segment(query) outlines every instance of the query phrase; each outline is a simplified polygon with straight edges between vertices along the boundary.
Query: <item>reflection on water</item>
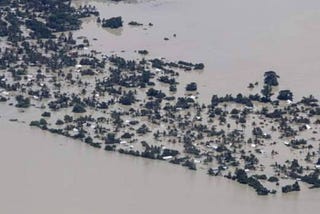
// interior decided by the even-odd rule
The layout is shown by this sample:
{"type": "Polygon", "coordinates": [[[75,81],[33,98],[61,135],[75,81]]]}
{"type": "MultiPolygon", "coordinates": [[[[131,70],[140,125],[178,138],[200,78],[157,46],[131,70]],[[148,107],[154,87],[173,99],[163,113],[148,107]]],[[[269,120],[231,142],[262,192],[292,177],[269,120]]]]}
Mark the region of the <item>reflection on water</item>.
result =
{"type": "Polygon", "coordinates": [[[123,31],[123,28],[113,29],[106,28],[105,30],[109,33],[110,33],[116,36],[121,36],[123,31]]]}

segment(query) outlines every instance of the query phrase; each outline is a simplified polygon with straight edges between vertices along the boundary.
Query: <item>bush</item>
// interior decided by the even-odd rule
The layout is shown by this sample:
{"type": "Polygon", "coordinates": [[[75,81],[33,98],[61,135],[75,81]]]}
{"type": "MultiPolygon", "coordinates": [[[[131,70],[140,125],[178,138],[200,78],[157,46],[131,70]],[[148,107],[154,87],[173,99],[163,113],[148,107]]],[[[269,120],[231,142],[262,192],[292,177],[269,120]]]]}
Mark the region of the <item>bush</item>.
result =
{"type": "Polygon", "coordinates": [[[40,115],[43,117],[51,117],[51,113],[49,112],[45,112],[40,115]]]}
{"type": "Polygon", "coordinates": [[[85,107],[81,104],[75,104],[72,110],[73,113],[85,113],[86,111],[85,107]]]}
{"type": "Polygon", "coordinates": [[[194,82],[189,83],[191,84],[187,84],[186,89],[188,91],[196,91],[197,89],[197,84],[194,82]]]}
{"type": "Polygon", "coordinates": [[[15,106],[18,108],[26,108],[30,107],[30,100],[29,98],[25,98],[21,95],[18,95],[16,98],[17,104],[15,106]]]}
{"type": "Polygon", "coordinates": [[[103,19],[102,22],[102,27],[104,27],[114,29],[122,27],[123,25],[122,17],[120,16],[118,17],[113,17],[109,19],[105,19],[107,20],[103,19]]]}
{"type": "Polygon", "coordinates": [[[279,94],[277,98],[280,100],[291,100],[292,102],[293,98],[293,93],[289,90],[283,90],[279,91],[279,94]]]}

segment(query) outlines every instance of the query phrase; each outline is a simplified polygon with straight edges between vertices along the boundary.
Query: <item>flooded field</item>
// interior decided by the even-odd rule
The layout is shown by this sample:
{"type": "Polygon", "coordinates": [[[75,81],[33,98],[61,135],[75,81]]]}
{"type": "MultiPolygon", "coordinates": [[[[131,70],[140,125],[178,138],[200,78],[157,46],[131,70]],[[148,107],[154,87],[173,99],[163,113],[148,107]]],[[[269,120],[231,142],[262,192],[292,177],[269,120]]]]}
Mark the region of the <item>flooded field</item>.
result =
{"type": "MultiPolygon", "coordinates": [[[[1,170],[0,195],[0,213],[52,214],[57,213],[67,214],[106,213],[124,214],[165,213],[231,212],[246,213],[309,213],[320,208],[318,201],[320,189],[308,190],[306,186],[301,182],[301,192],[264,196],[258,196],[251,188],[220,177],[209,177],[203,171],[196,172],[160,161],[154,161],[96,149],[77,141],[29,127],[29,121],[39,117],[43,110],[34,108],[24,112],[0,102],[0,166],[1,170]],[[13,118],[18,118],[18,122],[9,122],[13,118]]],[[[201,101],[209,102],[213,93],[223,95],[227,93],[253,92],[246,88],[249,83],[262,79],[263,72],[274,69],[280,76],[280,89],[292,89],[296,98],[311,94],[319,98],[319,44],[320,1],[311,0],[307,3],[296,0],[245,1],[187,0],[174,0],[126,1],[118,3],[99,0],[74,0],[73,5],[93,4],[99,9],[101,18],[109,18],[115,16],[122,16],[124,20],[124,28],[117,30],[107,30],[98,26],[94,17],[85,19],[81,30],[74,32],[75,36],[88,36],[93,49],[136,59],[139,55],[134,51],[146,49],[151,53],[148,57],[164,57],[171,61],[182,60],[205,63],[205,71],[187,72],[179,78],[182,89],[186,83],[196,80],[201,101]],[[134,27],[126,25],[131,21],[143,22],[144,27],[134,27]]],[[[66,112],[62,111],[60,116],[66,112]]]]}

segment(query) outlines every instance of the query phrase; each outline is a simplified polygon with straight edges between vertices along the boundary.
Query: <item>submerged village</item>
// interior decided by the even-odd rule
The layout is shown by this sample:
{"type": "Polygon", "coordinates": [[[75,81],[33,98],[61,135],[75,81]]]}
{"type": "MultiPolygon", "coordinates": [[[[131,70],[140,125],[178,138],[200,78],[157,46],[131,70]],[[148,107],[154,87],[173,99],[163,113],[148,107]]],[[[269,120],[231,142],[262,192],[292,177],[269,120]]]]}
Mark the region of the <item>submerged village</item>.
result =
{"type": "MultiPolygon", "coordinates": [[[[185,85],[178,84],[185,74],[205,69],[205,64],[198,62],[187,62],[182,60],[171,62],[163,58],[148,58],[148,50],[136,50],[140,56],[139,60],[126,59],[116,55],[110,55],[93,50],[87,37],[74,37],[73,32],[81,28],[82,18],[93,17],[102,28],[117,28],[125,25],[154,27],[152,23],[139,23],[132,20],[122,20],[121,16],[117,17],[105,17],[93,6],[88,5],[75,8],[70,0],[2,0],[0,4],[0,118],[3,113],[3,106],[20,109],[21,114],[27,114],[26,109],[41,109],[41,114],[26,123],[31,126],[53,134],[75,139],[95,148],[127,155],[158,160],[206,173],[210,176],[221,176],[249,186],[259,195],[264,195],[300,191],[300,183],[306,183],[310,189],[320,188],[320,109],[318,100],[313,95],[308,95],[297,101],[290,89],[281,89],[281,77],[274,71],[267,71],[261,74],[262,79],[248,84],[243,93],[221,96],[213,94],[211,100],[203,100],[197,90],[197,82],[191,82],[185,85]],[[259,93],[250,93],[251,89],[258,89],[259,93]]],[[[10,121],[19,122],[18,116],[10,121]]]]}

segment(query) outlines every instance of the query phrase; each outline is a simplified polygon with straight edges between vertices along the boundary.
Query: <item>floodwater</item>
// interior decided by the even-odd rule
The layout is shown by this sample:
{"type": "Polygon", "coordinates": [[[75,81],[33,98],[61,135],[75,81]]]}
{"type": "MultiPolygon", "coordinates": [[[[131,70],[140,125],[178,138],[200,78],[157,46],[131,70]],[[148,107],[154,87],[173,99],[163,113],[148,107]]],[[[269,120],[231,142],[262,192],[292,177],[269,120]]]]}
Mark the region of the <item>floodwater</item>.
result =
{"type": "Polygon", "coordinates": [[[318,201],[320,194],[320,190],[308,190],[304,188],[302,192],[275,196],[259,197],[250,188],[219,177],[211,177],[199,172],[195,172],[163,162],[131,157],[101,150],[97,150],[82,143],[37,130],[16,122],[10,122],[5,118],[0,118],[0,167],[1,171],[0,194],[0,213],[11,214],[21,213],[28,214],[85,214],[89,213],[100,214],[108,213],[123,214],[130,213],[134,214],[193,213],[203,212],[246,213],[309,213],[320,208],[318,201]]]}
{"type": "Polygon", "coordinates": [[[213,93],[223,95],[227,93],[236,94],[240,92],[249,93],[246,88],[250,82],[261,81],[265,71],[274,70],[281,76],[280,83],[280,89],[291,89],[298,100],[305,95],[312,94],[319,98],[319,90],[320,54],[320,29],[319,25],[320,19],[320,1],[312,0],[306,2],[298,0],[227,0],[223,1],[215,0],[123,0],[127,3],[112,3],[106,0],[74,0],[74,5],[93,4],[101,11],[101,18],[109,18],[115,16],[122,16],[124,21],[124,28],[117,31],[111,31],[98,27],[94,19],[88,20],[84,23],[83,28],[77,35],[85,35],[99,40],[91,42],[95,48],[105,52],[114,51],[118,53],[125,49],[124,56],[131,56],[134,50],[149,49],[151,57],[165,57],[171,60],[185,60],[205,63],[206,67],[205,72],[192,73],[183,77],[187,83],[196,79],[199,84],[199,91],[202,97],[209,101],[213,93]],[[141,27],[131,27],[126,24],[131,21],[137,21],[144,24],[145,30],[141,27]],[[147,27],[149,22],[154,23],[153,27],[147,27]],[[170,41],[164,41],[164,37],[168,37],[170,41]]]}
{"type": "MultiPolygon", "coordinates": [[[[7,121],[11,118],[23,119],[33,114],[21,114],[13,108],[0,104],[0,147],[0,213],[9,214],[23,213],[28,214],[98,214],[112,213],[116,214],[177,213],[222,212],[227,213],[310,213],[319,208],[320,190],[308,190],[302,185],[302,192],[283,195],[279,192],[276,196],[260,197],[250,188],[219,177],[210,177],[201,172],[195,172],[159,161],[154,161],[97,150],[79,142],[31,128],[27,124],[7,121]]],[[[282,88],[290,88],[299,96],[312,93],[319,97],[318,83],[320,66],[319,55],[319,42],[320,2],[315,0],[306,2],[295,0],[245,0],[241,1],[191,0],[157,0],[134,3],[104,3],[104,1],[75,1],[76,5],[84,2],[95,4],[102,12],[101,16],[106,18],[121,15],[126,22],[133,20],[146,24],[152,22],[154,27],[125,27],[119,31],[112,32],[99,28],[93,19],[86,20],[81,31],[77,34],[99,39],[92,42],[95,48],[105,52],[115,51],[123,55],[134,56],[133,50],[146,49],[150,51],[152,57],[165,57],[172,60],[181,59],[205,63],[207,67],[203,72],[187,74],[184,81],[197,80],[200,84],[200,94],[208,98],[213,94],[236,93],[244,90],[248,83],[261,79],[264,71],[274,69],[280,74],[282,88]],[[170,41],[164,41],[163,37],[168,37],[170,41]],[[120,53],[121,49],[127,52],[120,53]],[[172,37],[175,32],[177,37],[172,37]]]]}

